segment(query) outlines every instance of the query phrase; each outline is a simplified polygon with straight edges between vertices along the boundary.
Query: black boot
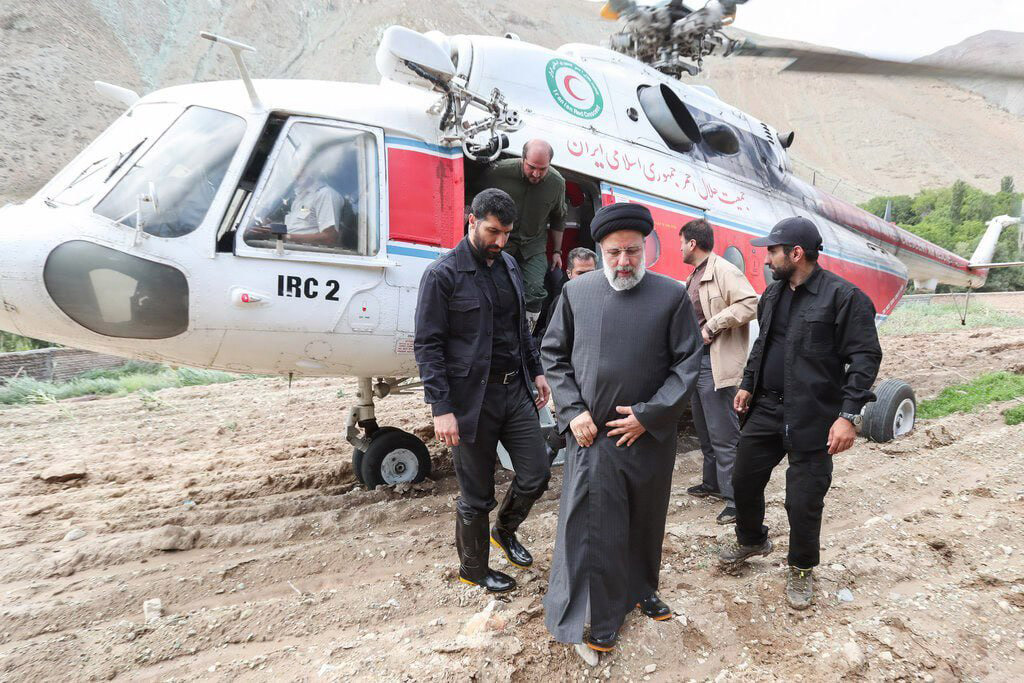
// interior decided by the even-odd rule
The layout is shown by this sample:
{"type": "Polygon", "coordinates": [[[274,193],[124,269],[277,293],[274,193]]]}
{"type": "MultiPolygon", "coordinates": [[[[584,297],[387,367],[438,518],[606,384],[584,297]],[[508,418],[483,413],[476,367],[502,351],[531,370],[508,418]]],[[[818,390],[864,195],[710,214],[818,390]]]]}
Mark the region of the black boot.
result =
{"type": "Polygon", "coordinates": [[[584,640],[585,644],[591,649],[600,652],[610,652],[614,647],[617,641],[618,635],[618,631],[614,631],[609,634],[597,634],[590,632],[584,640]]]}
{"type": "Polygon", "coordinates": [[[652,593],[651,595],[641,601],[637,605],[646,616],[657,621],[665,621],[673,618],[673,613],[670,607],[664,602],[660,598],[656,593],[652,593]]]}
{"type": "Polygon", "coordinates": [[[517,493],[510,487],[498,511],[495,525],[491,530],[491,540],[494,545],[504,551],[509,562],[521,568],[527,568],[532,565],[533,561],[532,555],[518,540],[515,534],[520,525],[526,518],[536,499],[527,498],[517,493]]]}
{"type": "Polygon", "coordinates": [[[488,564],[489,547],[487,535],[488,519],[484,514],[469,518],[457,512],[456,533],[456,540],[460,561],[459,577],[462,582],[480,586],[491,592],[505,592],[516,588],[516,581],[502,572],[489,569],[488,564]]]}

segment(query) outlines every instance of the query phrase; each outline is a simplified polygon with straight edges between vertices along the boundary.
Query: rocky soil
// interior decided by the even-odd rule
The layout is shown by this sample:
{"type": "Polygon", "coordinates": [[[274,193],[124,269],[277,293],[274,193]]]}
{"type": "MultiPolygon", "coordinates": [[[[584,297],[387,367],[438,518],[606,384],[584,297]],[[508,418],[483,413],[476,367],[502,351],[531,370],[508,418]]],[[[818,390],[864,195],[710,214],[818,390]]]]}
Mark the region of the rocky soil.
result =
{"type": "MultiPolygon", "coordinates": [[[[674,621],[656,624],[635,613],[628,618],[619,648],[592,669],[546,634],[541,605],[552,552],[561,472],[522,530],[538,561],[533,571],[513,571],[521,588],[494,604],[482,591],[456,582],[452,529],[456,488],[448,453],[432,441],[433,479],[412,487],[364,491],[352,479],[349,447],[340,436],[353,384],[320,379],[263,379],[127,397],[0,409],[0,680],[515,680],[909,681],[1020,680],[1024,672],[1024,427],[1003,425],[998,405],[925,423],[903,441],[882,445],[862,442],[838,458],[827,504],[816,606],[804,613],[790,612],[782,596],[787,538],[781,470],[768,491],[768,518],[776,551],[735,576],[718,571],[714,557],[731,532],[713,523],[719,506],[684,495],[699,475],[699,453],[691,436],[681,435],[663,558],[662,595],[678,612],[674,621]]],[[[910,379],[925,398],[962,376],[1020,364],[1024,330],[987,330],[887,339],[884,376],[910,379]]],[[[384,399],[379,412],[381,423],[429,432],[430,419],[418,395],[384,399]]]]}

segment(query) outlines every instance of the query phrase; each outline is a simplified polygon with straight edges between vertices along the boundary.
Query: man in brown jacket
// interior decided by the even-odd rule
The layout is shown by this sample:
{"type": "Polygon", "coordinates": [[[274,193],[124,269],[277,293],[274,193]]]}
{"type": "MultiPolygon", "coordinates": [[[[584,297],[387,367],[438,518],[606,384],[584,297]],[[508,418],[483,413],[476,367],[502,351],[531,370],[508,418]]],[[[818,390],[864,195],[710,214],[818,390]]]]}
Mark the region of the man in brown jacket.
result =
{"type": "Polygon", "coordinates": [[[742,377],[749,349],[749,322],[756,317],[758,296],[741,271],[731,263],[713,253],[714,234],[709,222],[697,218],[680,229],[681,250],[684,262],[696,268],[686,283],[705,345],[697,386],[691,397],[691,407],[704,458],[702,483],[688,488],[687,492],[696,497],[711,496],[725,500],[725,507],[715,520],[720,524],[735,524],[736,516],[732,482],[732,475],[740,433],[738,417],[733,408],[733,401],[742,377]]]}

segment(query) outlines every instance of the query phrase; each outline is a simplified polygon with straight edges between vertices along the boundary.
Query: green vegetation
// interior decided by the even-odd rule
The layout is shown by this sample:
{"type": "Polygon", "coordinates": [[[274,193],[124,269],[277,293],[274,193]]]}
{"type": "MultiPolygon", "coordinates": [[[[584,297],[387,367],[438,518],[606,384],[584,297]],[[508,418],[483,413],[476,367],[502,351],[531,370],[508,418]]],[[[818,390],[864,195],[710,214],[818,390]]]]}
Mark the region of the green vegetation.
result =
{"type": "Polygon", "coordinates": [[[901,303],[879,328],[879,336],[902,336],[911,334],[928,333],[947,331],[952,332],[966,329],[987,327],[1006,328],[1017,328],[1024,327],[1024,316],[1013,315],[985,305],[972,298],[968,306],[966,325],[961,325],[960,317],[963,311],[964,302],[962,297],[957,297],[957,302],[927,303],[901,303]]]}
{"type": "MultiPolygon", "coordinates": [[[[987,220],[999,215],[1017,215],[1023,194],[1014,191],[1013,177],[1002,178],[1000,193],[989,194],[959,181],[946,188],[923,190],[914,196],[904,195],[874,198],[860,206],[879,216],[884,216],[887,199],[892,201],[891,219],[901,227],[966,258],[971,256],[985,230],[987,220]]],[[[993,269],[981,291],[1024,291],[1024,268],[993,269]]],[[[993,258],[995,262],[1022,260],[1018,243],[1020,227],[1014,226],[1003,231],[993,258]]],[[[948,286],[940,285],[938,291],[951,291],[948,286]]]]}
{"type": "MultiPolygon", "coordinates": [[[[947,387],[934,399],[923,401],[917,407],[919,416],[928,419],[942,417],[955,412],[969,412],[979,407],[995,402],[1011,400],[1020,397],[1024,397],[1024,375],[1002,372],[984,374],[968,383],[947,387]]],[[[1012,408],[1003,414],[1007,424],[1018,424],[1024,417],[1024,403],[1012,408]]]]}
{"type": "Polygon", "coordinates": [[[151,393],[165,388],[222,383],[255,377],[251,375],[238,375],[212,370],[185,368],[172,369],[159,364],[131,362],[116,368],[85,372],[66,382],[54,383],[41,381],[27,377],[0,379],[0,405],[10,405],[53,402],[74,397],[90,395],[124,395],[135,392],[144,392],[142,396],[144,405],[149,409],[162,405],[151,393]]]}
{"type": "Polygon", "coordinates": [[[1005,423],[1010,426],[1021,424],[1024,420],[1024,403],[1008,409],[1003,412],[1005,423]]]}
{"type": "Polygon", "coordinates": [[[8,332],[0,331],[0,352],[7,352],[24,351],[44,348],[54,346],[52,343],[21,336],[8,332]]]}

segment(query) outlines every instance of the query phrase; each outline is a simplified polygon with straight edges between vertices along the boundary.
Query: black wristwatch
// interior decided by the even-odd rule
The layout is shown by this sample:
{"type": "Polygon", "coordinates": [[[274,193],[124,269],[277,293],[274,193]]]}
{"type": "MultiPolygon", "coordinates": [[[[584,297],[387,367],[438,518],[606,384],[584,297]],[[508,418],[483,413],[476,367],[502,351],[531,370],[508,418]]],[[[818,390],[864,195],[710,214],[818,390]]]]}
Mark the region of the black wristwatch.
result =
{"type": "Polygon", "coordinates": [[[845,419],[852,423],[854,427],[861,427],[863,419],[862,416],[863,415],[844,412],[841,412],[838,416],[845,419]]]}

